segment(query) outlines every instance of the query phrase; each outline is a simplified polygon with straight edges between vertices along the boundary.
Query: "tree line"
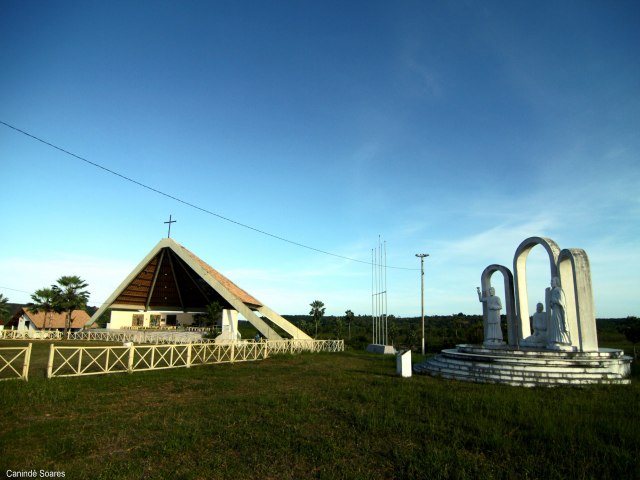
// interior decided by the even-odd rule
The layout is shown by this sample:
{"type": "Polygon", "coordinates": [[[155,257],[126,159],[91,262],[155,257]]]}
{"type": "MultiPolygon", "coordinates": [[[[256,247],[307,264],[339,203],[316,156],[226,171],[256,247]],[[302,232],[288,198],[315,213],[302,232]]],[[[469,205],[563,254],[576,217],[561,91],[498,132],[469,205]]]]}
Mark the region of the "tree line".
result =
{"type": "MultiPolygon", "coordinates": [[[[356,314],[351,310],[346,310],[344,315],[335,315],[325,316],[326,309],[322,301],[315,300],[310,303],[311,310],[308,315],[284,315],[284,317],[306,333],[320,339],[338,338],[345,340],[346,345],[356,349],[364,348],[372,342],[373,318],[368,314],[356,314]]],[[[478,344],[483,342],[484,336],[482,315],[468,315],[461,312],[453,315],[434,315],[425,317],[425,348],[427,352],[436,353],[445,348],[451,348],[460,343],[478,344]]],[[[386,323],[389,343],[396,348],[418,350],[421,346],[422,330],[422,317],[399,317],[388,315],[386,323]]],[[[610,332],[624,335],[625,339],[633,345],[634,353],[636,357],[636,346],[640,341],[640,319],[634,316],[630,316],[623,319],[598,319],[597,326],[599,334],[605,339],[610,332]]],[[[501,323],[506,339],[506,315],[503,314],[501,323]]]]}
{"type": "MultiPolygon", "coordinates": [[[[284,315],[284,317],[306,333],[318,339],[326,339],[335,338],[344,339],[347,345],[356,349],[364,348],[372,342],[372,316],[367,314],[355,314],[350,308],[342,315],[325,315],[326,309],[323,301],[315,300],[309,304],[310,310],[307,315],[284,315]]],[[[90,294],[87,290],[88,284],[78,276],[60,276],[55,285],[36,290],[31,296],[32,301],[26,306],[34,313],[44,312],[46,317],[49,312],[66,313],[64,335],[67,339],[73,320],[72,315],[74,310],[84,310],[91,315],[96,309],[87,305],[90,294]]],[[[476,344],[483,342],[483,324],[481,315],[467,315],[461,312],[453,315],[434,315],[425,317],[425,335],[426,351],[435,353],[460,343],[476,344]]],[[[421,317],[397,317],[389,314],[386,320],[389,343],[400,349],[417,349],[421,344],[421,317]]],[[[598,319],[598,333],[602,340],[612,333],[621,334],[633,345],[635,357],[637,343],[640,343],[640,319],[634,316],[630,316],[624,319],[598,319]]],[[[217,301],[207,306],[207,313],[196,316],[196,324],[204,326],[213,326],[220,323],[222,307],[217,301]]],[[[11,312],[8,298],[0,293],[0,320],[3,324],[11,312]]],[[[502,316],[502,327],[506,327],[506,316],[502,316]]]]}
{"type": "MultiPolygon", "coordinates": [[[[282,315],[288,320],[306,333],[318,339],[340,338],[345,340],[347,345],[357,349],[364,348],[372,342],[372,328],[373,320],[371,314],[356,314],[350,309],[346,310],[344,315],[325,315],[326,309],[323,302],[319,300],[315,300],[309,304],[311,308],[308,315],[282,315]]],[[[462,313],[448,316],[431,316],[425,317],[426,330],[425,334],[427,350],[435,352],[458,343],[478,343],[482,341],[483,332],[481,315],[466,315],[462,313]]],[[[397,317],[393,315],[388,315],[386,320],[388,341],[397,348],[416,349],[421,345],[422,330],[421,325],[421,317],[397,317]]]]}

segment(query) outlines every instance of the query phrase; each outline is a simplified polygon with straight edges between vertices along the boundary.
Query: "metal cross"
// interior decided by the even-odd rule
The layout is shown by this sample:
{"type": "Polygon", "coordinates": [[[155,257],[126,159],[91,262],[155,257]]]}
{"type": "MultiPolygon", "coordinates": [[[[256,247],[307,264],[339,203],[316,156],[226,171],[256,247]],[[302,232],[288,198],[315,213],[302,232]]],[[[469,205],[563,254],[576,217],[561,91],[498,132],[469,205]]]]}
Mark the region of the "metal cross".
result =
{"type": "Polygon", "coordinates": [[[164,222],[164,223],[169,225],[168,230],[168,237],[166,238],[170,238],[171,225],[172,223],[176,223],[178,221],[172,220],[172,215],[170,215],[169,221],[164,222]]]}

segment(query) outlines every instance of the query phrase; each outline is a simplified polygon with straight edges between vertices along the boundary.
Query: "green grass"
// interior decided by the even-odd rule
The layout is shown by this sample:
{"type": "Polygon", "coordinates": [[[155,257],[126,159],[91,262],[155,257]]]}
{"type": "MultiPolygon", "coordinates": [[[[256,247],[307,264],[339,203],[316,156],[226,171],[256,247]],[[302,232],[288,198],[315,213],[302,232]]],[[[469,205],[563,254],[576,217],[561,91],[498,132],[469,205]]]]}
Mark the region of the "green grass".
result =
{"type": "Polygon", "coordinates": [[[300,479],[311,478],[387,479],[394,478],[598,478],[640,478],[640,375],[635,368],[632,386],[576,388],[534,389],[462,383],[420,376],[404,379],[395,376],[395,358],[349,352],[340,354],[281,355],[261,361],[150,372],[48,380],[33,373],[30,382],[10,381],[0,382],[0,471],[37,469],[65,471],[65,478],[81,479],[144,478],[200,479],[221,478],[300,479]]]}

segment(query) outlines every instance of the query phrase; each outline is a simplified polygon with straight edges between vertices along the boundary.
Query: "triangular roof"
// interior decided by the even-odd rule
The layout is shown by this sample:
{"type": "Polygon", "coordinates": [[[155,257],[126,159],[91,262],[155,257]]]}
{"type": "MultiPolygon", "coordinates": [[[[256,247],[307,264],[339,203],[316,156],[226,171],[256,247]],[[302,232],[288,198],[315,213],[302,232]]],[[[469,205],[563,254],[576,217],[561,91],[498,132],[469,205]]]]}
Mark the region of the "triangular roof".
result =
{"type": "Polygon", "coordinates": [[[281,338],[272,328],[252,311],[256,310],[290,334],[294,338],[309,339],[310,337],[248,293],[173,239],[167,238],[160,241],[119,286],[87,323],[92,324],[109,308],[121,310],[140,310],[206,312],[206,306],[214,302],[220,303],[224,308],[237,310],[267,338],[276,339],[281,338]]]}
{"type": "MultiPolygon", "coordinates": [[[[66,312],[61,313],[51,312],[46,314],[42,311],[35,313],[27,308],[21,308],[5,326],[18,326],[19,318],[25,315],[37,329],[60,329],[65,328],[66,316],[66,312]]],[[[90,317],[84,310],[73,310],[72,315],[71,329],[81,328],[86,324],[90,317]]]]}
{"type": "Polygon", "coordinates": [[[196,266],[202,269],[242,302],[251,307],[259,307],[263,304],[180,244],[170,239],[163,239],[144,261],[144,266],[135,270],[127,279],[124,288],[120,288],[117,295],[113,300],[112,308],[138,310],[174,310],[196,312],[204,312],[210,303],[217,300],[225,308],[230,308],[228,302],[220,295],[203,279],[196,266]]]}

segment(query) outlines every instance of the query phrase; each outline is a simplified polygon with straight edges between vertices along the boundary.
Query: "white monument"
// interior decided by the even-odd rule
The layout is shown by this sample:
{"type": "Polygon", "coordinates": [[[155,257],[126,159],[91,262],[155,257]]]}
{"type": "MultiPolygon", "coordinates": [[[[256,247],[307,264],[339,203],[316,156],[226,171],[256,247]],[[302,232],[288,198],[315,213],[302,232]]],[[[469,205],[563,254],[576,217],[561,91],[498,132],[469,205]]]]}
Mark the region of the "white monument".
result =
{"type": "Polygon", "coordinates": [[[487,312],[485,322],[485,339],[483,345],[489,348],[499,347],[505,345],[503,338],[501,324],[501,316],[502,304],[500,298],[495,295],[495,289],[491,287],[488,294],[483,295],[478,286],[477,290],[479,301],[487,305],[483,309],[487,312]]]}
{"type": "Polygon", "coordinates": [[[455,349],[445,349],[439,355],[414,366],[414,372],[460,380],[528,386],[548,385],[617,384],[629,384],[631,358],[621,350],[598,348],[595,314],[589,260],[583,249],[561,249],[553,240],[543,237],[529,237],[516,248],[513,262],[515,275],[505,266],[492,264],[484,270],[481,276],[481,287],[477,288],[478,297],[483,306],[484,338],[482,345],[457,345],[455,349]],[[530,319],[526,275],[526,258],[535,245],[541,245],[549,256],[550,287],[545,290],[546,313],[542,303],[538,303],[536,312],[530,319]],[[492,277],[497,271],[503,275],[508,338],[504,343],[500,322],[502,303],[491,284],[492,277]]]}

